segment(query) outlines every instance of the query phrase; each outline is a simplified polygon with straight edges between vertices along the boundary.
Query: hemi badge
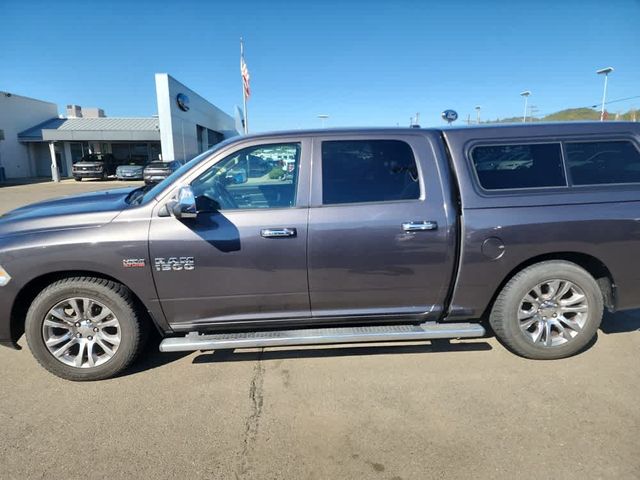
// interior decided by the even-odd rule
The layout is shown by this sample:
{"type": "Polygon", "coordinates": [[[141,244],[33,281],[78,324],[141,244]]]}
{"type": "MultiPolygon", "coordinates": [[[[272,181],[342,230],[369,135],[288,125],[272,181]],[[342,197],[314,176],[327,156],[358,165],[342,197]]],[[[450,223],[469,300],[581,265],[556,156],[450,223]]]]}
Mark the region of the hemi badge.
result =
{"type": "Polygon", "coordinates": [[[145,267],[146,263],[144,258],[135,258],[131,259],[123,259],[123,267],[128,268],[141,268],[145,267]]]}

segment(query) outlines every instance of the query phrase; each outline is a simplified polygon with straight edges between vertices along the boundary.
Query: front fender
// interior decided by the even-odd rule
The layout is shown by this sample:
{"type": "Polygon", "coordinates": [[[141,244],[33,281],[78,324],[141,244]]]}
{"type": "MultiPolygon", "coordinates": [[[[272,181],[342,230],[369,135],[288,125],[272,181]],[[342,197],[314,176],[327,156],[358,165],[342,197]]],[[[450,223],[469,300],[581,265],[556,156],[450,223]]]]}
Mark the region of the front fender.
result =
{"type": "Polygon", "coordinates": [[[5,287],[0,287],[0,343],[14,345],[21,333],[16,334],[18,326],[24,322],[24,318],[12,319],[19,310],[21,297],[32,298],[26,292],[41,289],[59,277],[73,275],[92,275],[110,278],[130,288],[150,314],[157,327],[165,333],[171,330],[160,305],[151,272],[147,241],[149,220],[139,220],[115,221],[103,226],[79,230],[64,230],[42,234],[35,233],[3,238],[0,253],[0,263],[13,278],[5,287]]]}

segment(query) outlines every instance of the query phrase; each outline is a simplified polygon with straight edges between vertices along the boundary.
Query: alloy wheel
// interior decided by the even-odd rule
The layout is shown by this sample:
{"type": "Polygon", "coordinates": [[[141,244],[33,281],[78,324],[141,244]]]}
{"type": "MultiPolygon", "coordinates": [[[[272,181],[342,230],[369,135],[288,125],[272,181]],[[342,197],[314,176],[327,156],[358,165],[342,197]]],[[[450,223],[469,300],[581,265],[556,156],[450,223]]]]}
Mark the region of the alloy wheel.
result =
{"type": "Polygon", "coordinates": [[[42,327],[43,338],[48,351],[59,361],[70,366],[80,368],[93,368],[108,362],[115,354],[121,342],[121,329],[119,321],[113,312],[103,304],[93,299],[84,297],[72,297],[56,304],[46,315],[42,327]]]}
{"type": "Polygon", "coordinates": [[[521,330],[529,341],[534,344],[546,347],[556,347],[571,341],[582,331],[588,318],[589,306],[587,298],[582,289],[572,282],[561,279],[553,279],[538,284],[527,293],[519,304],[518,313],[518,321],[521,330]]]}

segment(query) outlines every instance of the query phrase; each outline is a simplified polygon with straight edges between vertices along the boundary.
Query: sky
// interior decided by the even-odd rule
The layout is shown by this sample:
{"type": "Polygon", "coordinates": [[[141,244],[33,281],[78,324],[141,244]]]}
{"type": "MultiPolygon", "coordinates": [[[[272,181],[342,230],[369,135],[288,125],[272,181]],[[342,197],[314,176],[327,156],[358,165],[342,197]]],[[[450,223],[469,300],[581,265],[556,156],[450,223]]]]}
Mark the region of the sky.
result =
{"type": "Polygon", "coordinates": [[[68,103],[104,108],[108,116],[148,116],[156,113],[154,73],[168,73],[230,114],[243,102],[239,64],[239,37],[245,39],[245,57],[251,76],[251,96],[247,105],[250,130],[255,131],[320,127],[319,113],[329,115],[326,126],[406,126],[417,111],[422,126],[442,126],[441,111],[454,108],[463,123],[479,104],[482,120],[523,115],[522,90],[531,90],[530,102],[542,115],[566,108],[594,105],[601,101],[603,80],[594,70],[612,65],[615,69],[609,78],[608,100],[637,96],[638,98],[610,104],[610,112],[640,107],[640,0],[434,1],[323,0],[314,2],[270,0],[246,1],[72,1],[0,0],[0,90],[57,103],[61,112],[68,103]]]}

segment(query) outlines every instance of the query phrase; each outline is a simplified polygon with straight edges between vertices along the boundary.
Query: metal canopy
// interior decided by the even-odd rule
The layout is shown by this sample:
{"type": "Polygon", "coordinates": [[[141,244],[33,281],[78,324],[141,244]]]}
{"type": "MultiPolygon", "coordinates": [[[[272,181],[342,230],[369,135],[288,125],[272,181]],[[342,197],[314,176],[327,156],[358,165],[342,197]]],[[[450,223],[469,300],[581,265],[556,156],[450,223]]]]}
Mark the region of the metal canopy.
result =
{"type": "Polygon", "coordinates": [[[157,119],[152,117],[146,118],[115,118],[106,117],[102,118],[53,118],[18,134],[19,142],[64,141],[160,141],[160,133],[157,119]]]}

